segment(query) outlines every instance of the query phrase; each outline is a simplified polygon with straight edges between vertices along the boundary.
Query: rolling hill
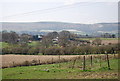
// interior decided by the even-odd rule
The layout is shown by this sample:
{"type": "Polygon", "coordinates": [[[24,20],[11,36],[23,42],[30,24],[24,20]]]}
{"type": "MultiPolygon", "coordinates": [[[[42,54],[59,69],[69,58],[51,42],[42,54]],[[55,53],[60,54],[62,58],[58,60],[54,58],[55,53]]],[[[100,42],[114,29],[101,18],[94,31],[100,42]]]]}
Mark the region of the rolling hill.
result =
{"type": "Polygon", "coordinates": [[[105,32],[113,33],[117,33],[118,29],[118,23],[103,23],[87,24],[73,23],[59,22],[3,22],[2,25],[2,30],[12,31],[21,32],[47,32],[56,31],[67,30],[72,32],[76,32],[81,34],[85,34],[86,32],[86,34],[97,33],[107,33],[105,32]]]}

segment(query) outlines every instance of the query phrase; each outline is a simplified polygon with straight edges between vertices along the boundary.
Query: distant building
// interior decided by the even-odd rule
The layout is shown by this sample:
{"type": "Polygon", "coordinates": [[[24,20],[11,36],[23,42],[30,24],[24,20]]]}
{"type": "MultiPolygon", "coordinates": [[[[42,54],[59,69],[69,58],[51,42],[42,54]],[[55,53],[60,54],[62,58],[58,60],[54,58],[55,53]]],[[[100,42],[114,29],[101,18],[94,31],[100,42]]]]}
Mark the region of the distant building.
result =
{"type": "Polygon", "coordinates": [[[33,35],[33,40],[38,41],[42,40],[43,36],[44,35],[33,35]]]}
{"type": "Polygon", "coordinates": [[[57,37],[53,39],[52,40],[54,44],[58,44],[58,38],[60,37],[57,37]]]}

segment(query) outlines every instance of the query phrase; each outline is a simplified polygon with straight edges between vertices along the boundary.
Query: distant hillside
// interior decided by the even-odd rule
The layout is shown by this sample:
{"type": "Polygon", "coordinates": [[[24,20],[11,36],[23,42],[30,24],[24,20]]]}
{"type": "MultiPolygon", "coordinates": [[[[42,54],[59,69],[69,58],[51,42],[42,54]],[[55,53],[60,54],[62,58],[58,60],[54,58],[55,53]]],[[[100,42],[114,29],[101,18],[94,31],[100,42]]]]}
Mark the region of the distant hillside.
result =
{"type": "Polygon", "coordinates": [[[24,31],[28,32],[26,31],[32,32],[36,32],[34,31],[39,32],[46,32],[55,31],[66,30],[70,30],[72,32],[85,33],[89,34],[90,33],[104,33],[106,32],[117,33],[118,28],[118,24],[116,23],[103,23],[89,24],[85,24],[73,23],[57,22],[27,22],[29,23],[23,22],[18,22],[20,23],[16,22],[11,22],[13,23],[8,22],[4,22],[3,24],[2,22],[2,30],[5,30],[12,31],[10,30],[20,32],[24,31]]]}

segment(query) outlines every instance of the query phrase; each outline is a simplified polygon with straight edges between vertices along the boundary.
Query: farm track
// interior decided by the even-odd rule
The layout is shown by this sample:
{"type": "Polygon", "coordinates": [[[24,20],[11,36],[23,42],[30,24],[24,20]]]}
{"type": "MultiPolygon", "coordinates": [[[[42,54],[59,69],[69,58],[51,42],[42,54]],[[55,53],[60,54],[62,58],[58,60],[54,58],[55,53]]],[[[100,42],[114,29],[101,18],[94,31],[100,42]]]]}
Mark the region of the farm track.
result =
{"type": "MultiPolygon", "coordinates": [[[[2,63],[1,62],[0,65],[2,64],[2,66],[0,66],[0,68],[6,68],[20,66],[27,66],[34,65],[49,64],[62,62],[66,62],[77,59],[84,59],[82,58],[84,55],[61,55],[59,60],[59,56],[55,55],[0,55],[1,58],[0,59],[2,63]]],[[[95,58],[99,58],[101,56],[103,60],[104,58],[105,60],[106,56],[104,54],[103,55],[92,55],[94,59],[95,58]]],[[[85,55],[86,57],[86,59],[89,59],[91,55],[85,55]]],[[[114,58],[114,55],[109,55],[109,58],[114,58]]],[[[118,56],[116,55],[115,55],[116,57],[118,56]]]]}

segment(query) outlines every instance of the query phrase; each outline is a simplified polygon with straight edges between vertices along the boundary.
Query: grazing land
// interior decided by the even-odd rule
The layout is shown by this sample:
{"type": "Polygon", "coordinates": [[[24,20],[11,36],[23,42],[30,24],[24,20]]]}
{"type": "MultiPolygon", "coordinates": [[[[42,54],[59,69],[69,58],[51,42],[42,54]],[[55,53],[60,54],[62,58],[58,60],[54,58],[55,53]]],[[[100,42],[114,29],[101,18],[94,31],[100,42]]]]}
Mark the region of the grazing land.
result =
{"type": "Polygon", "coordinates": [[[93,60],[93,64],[91,67],[90,62],[90,61],[87,57],[86,64],[86,70],[83,71],[82,69],[83,63],[82,65],[83,61],[83,60],[79,58],[76,61],[74,65],[74,61],[65,62],[63,63],[53,64],[49,64],[34,66],[15,67],[11,68],[7,68],[3,69],[3,74],[2,78],[5,79],[118,79],[118,59],[116,58],[111,58],[110,60],[110,64],[111,68],[109,71],[107,67],[107,62],[103,59],[101,62],[101,67],[99,61],[100,61],[96,56],[93,60]]]}
{"type": "Polygon", "coordinates": [[[9,46],[9,44],[4,42],[0,42],[0,48],[9,46]]]}

